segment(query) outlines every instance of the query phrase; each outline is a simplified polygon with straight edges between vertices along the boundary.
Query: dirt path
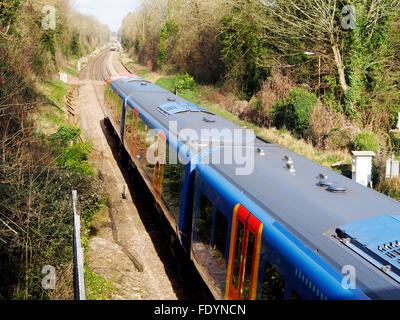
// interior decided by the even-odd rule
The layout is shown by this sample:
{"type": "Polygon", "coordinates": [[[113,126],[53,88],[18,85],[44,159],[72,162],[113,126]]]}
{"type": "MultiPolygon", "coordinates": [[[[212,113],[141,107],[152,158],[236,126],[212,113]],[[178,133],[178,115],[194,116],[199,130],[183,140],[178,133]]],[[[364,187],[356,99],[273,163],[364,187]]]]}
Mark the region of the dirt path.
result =
{"type": "Polygon", "coordinates": [[[94,87],[98,90],[99,97],[103,96],[103,83],[82,80],[74,82],[79,85],[78,95],[75,101],[80,124],[86,138],[93,143],[95,163],[106,186],[110,209],[110,215],[102,213],[95,220],[95,235],[90,239],[88,254],[88,263],[91,269],[113,283],[117,290],[114,299],[177,299],[173,286],[166,273],[165,268],[155,249],[153,243],[142,222],[128,190],[126,199],[122,198],[125,181],[111,149],[107,137],[108,132],[103,122],[104,116],[97,102],[94,87]],[[131,258],[136,258],[144,268],[142,272],[138,271],[133,261],[138,262],[131,258]]]}

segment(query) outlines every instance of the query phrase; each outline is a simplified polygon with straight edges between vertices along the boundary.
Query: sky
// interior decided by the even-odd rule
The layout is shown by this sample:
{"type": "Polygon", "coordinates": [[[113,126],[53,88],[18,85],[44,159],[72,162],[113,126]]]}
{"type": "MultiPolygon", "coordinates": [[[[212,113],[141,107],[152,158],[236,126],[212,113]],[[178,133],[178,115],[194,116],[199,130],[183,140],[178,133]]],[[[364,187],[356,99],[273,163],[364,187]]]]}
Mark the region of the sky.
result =
{"type": "Polygon", "coordinates": [[[87,15],[91,15],[95,17],[103,24],[107,25],[113,32],[117,32],[121,26],[122,21],[128,13],[133,11],[139,5],[141,1],[139,0],[74,0],[72,3],[77,11],[87,15]]]}

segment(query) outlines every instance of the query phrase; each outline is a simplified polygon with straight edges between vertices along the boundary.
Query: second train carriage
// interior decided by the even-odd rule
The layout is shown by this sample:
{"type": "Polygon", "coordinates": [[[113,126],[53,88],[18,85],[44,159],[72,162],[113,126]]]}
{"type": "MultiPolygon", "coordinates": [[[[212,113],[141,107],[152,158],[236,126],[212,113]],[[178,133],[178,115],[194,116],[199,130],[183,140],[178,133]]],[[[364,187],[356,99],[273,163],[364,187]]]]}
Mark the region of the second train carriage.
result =
{"type": "Polygon", "coordinates": [[[277,299],[281,298],[328,299],[400,299],[400,243],[400,208],[399,203],[281,147],[256,138],[251,145],[254,156],[254,170],[249,175],[236,175],[237,165],[223,159],[219,163],[206,162],[214,153],[219,152],[219,157],[226,155],[221,150],[249,148],[246,130],[132,74],[119,74],[107,80],[105,103],[108,117],[122,144],[135,164],[178,237],[216,299],[277,299]],[[201,129],[238,130],[242,138],[222,141],[205,141],[177,136],[187,128],[201,138],[201,129]],[[146,154],[153,143],[164,144],[167,157],[166,163],[147,163],[146,154]],[[356,282],[348,284],[342,270],[348,266],[356,271],[356,282]],[[392,250],[384,248],[378,254],[371,243],[393,244],[392,250]],[[171,156],[181,159],[177,162],[169,161],[171,156]],[[374,235],[367,230],[376,230],[374,235]],[[387,228],[393,231],[387,235],[387,228]]]}

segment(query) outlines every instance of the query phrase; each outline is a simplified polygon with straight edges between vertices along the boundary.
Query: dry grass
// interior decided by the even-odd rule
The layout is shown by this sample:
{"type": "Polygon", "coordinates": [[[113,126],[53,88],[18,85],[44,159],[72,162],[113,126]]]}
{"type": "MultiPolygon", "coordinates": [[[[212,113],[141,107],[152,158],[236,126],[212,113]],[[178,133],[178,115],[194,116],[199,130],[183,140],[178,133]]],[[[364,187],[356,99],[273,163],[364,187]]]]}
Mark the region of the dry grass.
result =
{"type": "Polygon", "coordinates": [[[65,269],[61,273],[58,269],[56,272],[56,288],[53,290],[49,290],[49,296],[50,300],[74,300],[74,281],[73,264],[72,260],[65,269]]]}
{"type": "Polygon", "coordinates": [[[266,140],[280,145],[303,156],[328,168],[331,168],[333,163],[334,164],[341,161],[343,165],[351,163],[351,156],[348,151],[342,150],[338,150],[334,151],[330,150],[320,150],[316,148],[311,144],[302,139],[296,139],[287,131],[274,128],[259,127],[252,123],[241,119],[237,116],[215,104],[207,104],[205,107],[212,112],[229,120],[243,127],[253,130],[256,135],[266,140]]]}
{"type": "Polygon", "coordinates": [[[269,110],[275,105],[276,101],[286,98],[291,89],[295,86],[295,77],[291,75],[284,75],[274,68],[271,72],[271,75],[268,80],[264,81],[259,92],[257,93],[256,98],[261,101],[264,109],[269,110]]]}
{"type": "Polygon", "coordinates": [[[342,161],[343,164],[347,164],[351,162],[351,158],[350,154],[346,151],[341,150],[331,151],[325,151],[319,150],[314,147],[302,139],[297,139],[292,136],[289,132],[285,131],[281,131],[275,128],[261,128],[257,134],[261,137],[267,140],[278,144],[301,155],[326,167],[331,168],[332,164],[342,161]]]}
{"type": "Polygon", "coordinates": [[[360,130],[357,126],[352,124],[343,114],[334,111],[328,110],[325,106],[320,103],[318,103],[310,117],[310,125],[307,133],[307,137],[312,144],[316,147],[323,150],[346,150],[350,145],[356,135],[360,130]]]}

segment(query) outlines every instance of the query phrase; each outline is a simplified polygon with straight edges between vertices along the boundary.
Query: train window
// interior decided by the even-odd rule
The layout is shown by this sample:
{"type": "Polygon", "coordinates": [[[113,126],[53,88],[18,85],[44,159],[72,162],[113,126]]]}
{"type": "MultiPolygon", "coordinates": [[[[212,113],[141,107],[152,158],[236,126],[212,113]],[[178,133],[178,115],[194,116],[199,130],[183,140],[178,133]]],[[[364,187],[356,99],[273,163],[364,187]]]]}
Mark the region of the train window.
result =
{"type": "Polygon", "coordinates": [[[197,222],[196,232],[202,243],[206,246],[210,244],[210,239],[212,223],[213,208],[213,204],[202,192],[200,195],[199,211],[198,215],[197,222]]]}
{"type": "Polygon", "coordinates": [[[284,296],[285,286],[284,278],[280,274],[267,260],[264,266],[264,271],[262,287],[261,300],[283,300],[284,296]]]}
{"type": "Polygon", "coordinates": [[[121,125],[122,113],[124,101],[122,99],[118,99],[118,104],[116,112],[116,123],[118,128],[121,128],[121,125]]]}
{"type": "Polygon", "coordinates": [[[249,294],[251,282],[251,275],[252,271],[253,257],[255,241],[255,237],[253,233],[249,231],[248,240],[247,252],[246,256],[245,273],[243,288],[243,297],[244,301],[249,299],[249,294]]]}
{"type": "Polygon", "coordinates": [[[234,266],[233,270],[232,283],[234,287],[238,289],[238,280],[241,262],[241,258],[242,254],[241,254],[243,235],[244,237],[244,226],[242,222],[238,220],[236,245],[235,250],[234,266]]]}
{"type": "Polygon", "coordinates": [[[225,269],[225,259],[226,241],[228,229],[228,221],[227,219],[220,210],[217,210],[215,218],[214,235],[214,243],[213,248],[214,254],[213,254],[219,264],[225,269]]]}
{"type": "Polygon", "coordinates": [[[157,138],[156,136],[151,139],[147,139],[148,133],[150,129],[148,125],[139,117],[141,116],[136,115],[137,119],[137,126],[135,140],[135,157],[140,161],[140,165],[147,175],[148,181],[153,182],[154,164],[147,163],[147,151],[150,146],[154,143],[157,138]]]}
{"type": "Polygon", "coordinates": [[[115,124],[119,126],[120,126],[121,122],[120,120],[122,116],[122,114],[123,100],[108,86],[107,85],[105,92],[105,105],[107,113],[115,124]]]}
{"type": "Polygon", "coordinates": [[[134,113],[133,109],[128,106],[126,110],[125,119],[125,123],[124,128],[125,126],[124,137],[124,143],[126,150],[132,154],[132,147],[133,139],[134,123],[133,121],[134,113]]]}
{"type": "Polygon", "coordinates": [[[176,222],[179,222],[180,204],[181,195],[180,192],[184,177],[184,166],[180,164],[171,164],[169,160],[169,146],[167,143],[166,150],[166,161],[164,169],[164,173],[162,185],[162,198],[164,203],[172,214],[174,215],[176,222]]]}
{"type": "Polygon", "coordinates": [[[107,114],[112,114],[112,108],[114,100],[116,96],[113,90],[108,86],[106,86],[105,93],[105,98],[104,96],[106,111],[107,109],[107,114]]]}
{"type": "Polygon", "coordinates": [[[146,145],[146,139],[149,129],[148,125],[139,117],[138,122],[138,130],[136,143],[142,146],[143,148],[143,149],[147,150],[146,145]]]}

